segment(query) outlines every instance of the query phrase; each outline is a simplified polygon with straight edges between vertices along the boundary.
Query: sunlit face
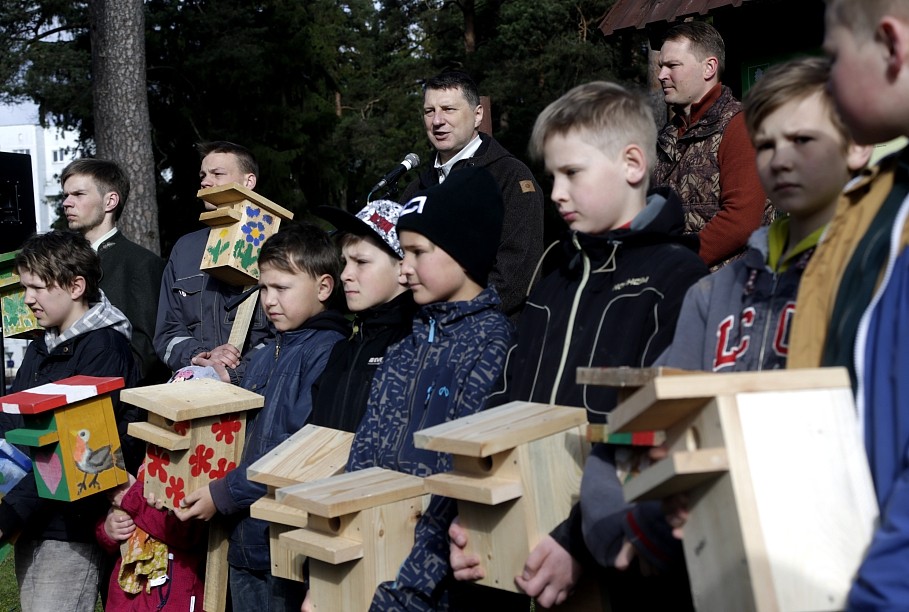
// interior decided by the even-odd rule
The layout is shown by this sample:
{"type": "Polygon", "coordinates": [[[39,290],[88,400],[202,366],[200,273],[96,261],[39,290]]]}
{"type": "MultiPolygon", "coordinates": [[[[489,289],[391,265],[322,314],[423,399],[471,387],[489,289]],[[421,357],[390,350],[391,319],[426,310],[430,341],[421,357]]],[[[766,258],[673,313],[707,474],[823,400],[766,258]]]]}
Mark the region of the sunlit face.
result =
{"type": "Polygon", "coordinates": [[[472,109],[459,87],[454,89],[426,90],[424,96],[424,124],[428,138],[438,153],[441,163],[445,163],[465,148],[476,135],[483,116],[482,104],[472,109]]]}
{"type": "Polygon", "coordinates": [[[72,175],[63,183],[63,210],[69,229],[85,234],[89,233],[104,222],[107,203],[111,206],[111,210],[116,207],[117,201],[111,199],[117,197],[115,193],[101,194],[94,180],[89,175],[72,175]]]}
{"type": "MultiPolygon", "coordinates": [[[[201,189],[233,183],[237,183],[246,188],[253,189],[256,183],[256,175],[249,173],[244,173],[241,169],[237,157],[232,153],[224,153],[214,152],[205,156],[202,161],[199,174],[201,189]]],[[[216,208],[212,203],[204,202],[206,210],[212,210],[216,208]]]]}
{"type": "Polygon", "coordinates": [[[816,92],[808,96],[787,102],[766,116],[754,134],[758,174],[766,193],[776,208],[809,225],[811,232],[827,223],[832,216],[839,195],[850,176],[847,158],[847,145],[830,118],[830,112],[822,92],[816,92]]]}
{"type": "Polygon", "coordinates": [[[331,276],[327,274],[317,278],[305,272],[299,271],[290,273],[266,264],[260,268],[260,302],[267,316],[278,331],[290,331],[298,328],[309,319],[325,309],[324,302],[330,297],[333,284],[331,276]]]}
{"type": "Polygon", "coordinates": [[[449,254],[422,235],[411,231],[403,230],[398,233],[401,246],[405,253],[402,265],[402,274],[407,286],[412,292],[416,303],[422,305],[438,302],[468,301],[476,297],[483,289],[468,277],[462,267],[449,254]]]}
{"type": "Polygon", "coordinates": [[[399,282],[401,262],[384,249],[365,239],[350,239],[342,248],[342,258],[344,267],[340,278],[342,282],[348,309],[353,312],[359,312],[388,302],[408,289],[399,282]]]}
{"type": "Polygon", "coordinates": [[[25,291],[24,299],[26,306],[30,308],[39,324],[45,328],[58,328],[61,333],[73,325],[84,313],[86,309],[81,300],[82,290],[76,287],[65,288],[54,285],[49,285],[29,271],[19,268],[18,273],[25,291]]]}
{"type": "Polygon", "coordinates": [[[577,130],[563,134],[554,134],[548,137],[543,145],[546,170],[552,177],[553,185],[550,199],[556,204],[559,213],[572,230],[590,234],[600,234],[629,223],[640,210],[640,195],[629,187],[626,163],[621,155],[611,156],[585,141],[577,130]]]}
{"type": "Polygon", "coordinates": [[[837,22],[828,12],[823,46],[832,63],[829,86],[843,120],[849,127],[855,141],[862,144],[873,144],[889,140],[903,133],[900,116],[905,116],[906,111],[895,108],[894,104],[905,106],[904,101],[894,99],[888,77],[887,53],[883,44],[869,36],[857,36],[851,29],[837,22]]]}
{"type": "Polygon", "coordinates": [[[708,73],[707,58],[699,60],[690,48],[692,43],[687,39],[667,40],[660,49],[660,70],[658,77],[663,90],[665,102],[683,108],[685,115],[689,113],[692,104],[700,101],[710,90],[714,85],[714,81],[705,78],[708,73]]]}

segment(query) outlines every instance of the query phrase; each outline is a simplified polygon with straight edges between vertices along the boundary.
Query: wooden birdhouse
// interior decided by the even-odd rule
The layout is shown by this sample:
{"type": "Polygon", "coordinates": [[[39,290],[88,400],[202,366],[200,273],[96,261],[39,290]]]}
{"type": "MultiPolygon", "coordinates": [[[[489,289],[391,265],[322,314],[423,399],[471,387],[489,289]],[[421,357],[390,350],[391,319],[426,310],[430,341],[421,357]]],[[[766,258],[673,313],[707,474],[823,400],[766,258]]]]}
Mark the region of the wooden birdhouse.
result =
{"type": "MultiPolygon", "coordinates": [[[[623,484],[626,500],[660,499],[687,491],[690,516],[684,527],[683,543],[695,608],[702,610],[844,610],[848,590],[871,539],[878,513],[870,474],[858,427],[849,376],[844,368],[739,373],[656,376],[618,406],[607,418],[610,432],[665,431],[670,456],[649,466],[623,484]]],[[[579,380],[590,385],[609,378],[609,371],[579,371],[579,380]]]]}
{"type": "Polygon", "coordinates": [[[303,565],[306,559],[304,555],[280,541],[280,534],[307,526],[307,513],[301,509],[278,502],[274,495],[278,488],[320,480],[343,472],[347,462],[354,434],[309,424],[305,426],[250,466],[247,471],[247,477],[251,481],[267,485],[268,493],[250,507],[250,516],[269,522],[271,572],[273,576],[301,582],[307,580],[303,565]]]}
{"type": "Polygon", "coordinates": [[[257,260],[262,243],[269,237],[278,231],[282,220],[293,219],[293,213],[268,199],[236,183],[200,189],[196,196],[218,208],[200,214],[200,220],[211,227],[200,268],[212,276],[229,284],[239,286],[256,285],[259,275],[257,260]]]}
{"type": "Polygon", "coordinates": [[[4,338],[17,338],[30,339],[42,331],[30,308],[25,303],[25,292],[15,268],[14,263],[17,252],[11,252],[0,255],[0,315],[2,315],[2,332],[4,338]]]}
{"type": "Polygon", "coordinates": [[[290,548],[309,558],[310,593],[313,609],[319,611],[368,610],[376,588],[382,582],[394,580],[401,564],[410,552],[414,542],[414,528],[424,506],[423,479],[413,476],[375,467],[313,482],[278,489],[275,496],[278,502],[305,511],[308,515],[307,527],[280,534],[280,540],[290,548]]]}
{"type": "Polygon", "coordinates": [[[152,493],[169,508],[177,508],[186,494],[225,475],[239,464],[244,444],[246,427],[246,411],[263,406],[265,397],[231,384],[209,379],[194,380],[129,389],[121,393],[121,400],[148,411],[148,422],[131,423],[128,430],[129,434],[148,443],[145,462],[146,470],[144,489],[146,494],[152,493]]]}
{"type": "Polygon", "coordinates": [[[425,479],[427,492],[458,499],[459,522],[468,532],[468,552],[481,556],[486,574],[480,584],[517,593],[514,577],[520,575],[529,554],[539,541],[566,518],[579,496],[581,474],[589,446],[584,439],[587,416],[584,409],[515,401],[505,405],[416,432],[414,436],[415,447],[439,452],[452,453],[452,472],[431,475],[425,479]]]}
{"type": "Polygon", "coordinates": [[[6,432],[6,440],[11,443],[33,448],[32,459],[38,495],[44,498],[62,501],[74,501],[128,482],[128,477],[123,460],[117,426],[109,393],[125,386],[122,378],[76,376],[5,396],[0,399],[0,409],[5,413],[22,415],[25,427],[6,432]]]}

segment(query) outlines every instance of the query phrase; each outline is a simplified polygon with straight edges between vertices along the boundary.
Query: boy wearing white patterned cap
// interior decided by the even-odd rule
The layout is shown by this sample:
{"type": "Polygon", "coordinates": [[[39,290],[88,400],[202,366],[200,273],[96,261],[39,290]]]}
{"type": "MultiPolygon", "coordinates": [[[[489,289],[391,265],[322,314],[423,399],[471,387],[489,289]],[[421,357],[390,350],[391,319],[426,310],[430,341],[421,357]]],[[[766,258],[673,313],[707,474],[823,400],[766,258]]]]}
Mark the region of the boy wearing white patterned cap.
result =
{"type": "Polygon", "coordinates": [[[341,278],[348,309],[355,315],[353,333],[347,342],[335,344],[322,376],[313,388],[314,406],[309,423],[354,433],[365,410],[372,379],[382,363],[387,348],[410,334],[416,307],[411,293],[399,280],[403,254],[395,228],[402,206],[389,200],[372,201],[355,215],[340,209],[324,206],[317,209],[315,213],[339,229],[338,241],[341,247],[343,266],[341,278]]]}

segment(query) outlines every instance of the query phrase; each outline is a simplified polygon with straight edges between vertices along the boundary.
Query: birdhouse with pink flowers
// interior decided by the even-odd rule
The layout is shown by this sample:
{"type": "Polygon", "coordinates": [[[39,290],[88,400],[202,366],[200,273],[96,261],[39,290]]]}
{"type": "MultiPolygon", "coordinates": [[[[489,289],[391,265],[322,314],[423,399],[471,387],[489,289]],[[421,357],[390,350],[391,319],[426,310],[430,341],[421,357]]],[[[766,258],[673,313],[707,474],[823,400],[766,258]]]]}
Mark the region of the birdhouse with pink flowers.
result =
{"type": "Polygon", "coordinates": [[[211,227],[200,269],[228,284],[239,286],[255,285],[258,281],[259,273],[257,262],[260,249],[264,241],[279,230],[282,220],[293,219],[293,213],[268,199],[236,183],[199,190],[197,196],[217,209],[202,213],[199,219],[211,227]]]}
{"type": "Polygon", "coordinates": [[[6,440],[12,444],[31,447],[33,469],[39,497],[62,501],[74,501],[128,482],[110,393],[125,386],[122,378],[76,376],[1,397],[0,410],[6,414],[21,414],[26,426],[6,432],[6,440]]]}
{"type": "Polygon", "coordinates": [[[244,445],[246,426],[246,411],[264,406],[264,397],[231,384],[209,379],[194,380],[129,389],[121,393],[121,400],[148,411],[148,421],[129,424],[128,434],[147,442],[144,489],[146,494],[152,493],[170,509],[178,507],[185,495],[224,476],[238,465],[244,445]]]}
{"type": "Polygon", "coordinates": [[[30,309],[25,305],[25,291],[20,278],[16,272],[14,264],[17,252],[0,254],[0,313],[2,313],[2,330],[4,338],[21,338],[28,339],[41,332],[41,328],[30,309]]]}

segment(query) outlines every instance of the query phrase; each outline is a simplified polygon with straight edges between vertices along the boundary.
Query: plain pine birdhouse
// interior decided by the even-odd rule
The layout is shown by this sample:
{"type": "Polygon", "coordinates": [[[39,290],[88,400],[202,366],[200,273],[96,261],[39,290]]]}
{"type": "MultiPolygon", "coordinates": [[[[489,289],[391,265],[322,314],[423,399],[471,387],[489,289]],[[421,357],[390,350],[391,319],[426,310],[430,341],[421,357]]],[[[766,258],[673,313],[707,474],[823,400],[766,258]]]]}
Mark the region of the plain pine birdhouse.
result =
{"type": "Polygon", "coordinates": [[[121,400],[148,411],[148,422],[130,423],[128,434],[147,442],[144,490],[146,494],[152,493],[169,508],[178,508],[185,495],[212,481],[223,477],[239,463],[244,445],[246,426],[246,411],[264,406],[264,396],[224,382],[208,379],[194,380],[129,389],[121,392],[121,400]]]}
{"type": "Polygon", "coordinates": [[[124,380],[118,377],[75,376],[5,396],[0,399],[0,409],[7,414],[21,414],[26,426],[6,433],[6,440],[11,443],[32,448],[32,460],[38,494],[44,498],[62,501],[74,501],[128,482],[110,393],[124,387],[124,380]]]}
{"type": "Polygon", "coordinates": [[[315,481],[341,473],[345,469],[354,434],[308,424],[250,466],[247,471],[248,480],[267,485],[268,493],[250,506],[250,516],[270,522],[269,531],[271,570],[272,576],[303,582],[308,578],[304,568],[305,555],[281,542],[280,534],[306,527],[308,516],[304,510],[278,502],[274,494],[278,488],[315,481]]]}
{"type": "MultiPolygon", "coordinates": [[[[684,527],[683,544],[694,604],[698,610],[844,610],[849,588],[872,536],[878,513],[871,478],[859,431],[848,373],[841,368],[737,373],[694,373],[654,377],[611,412],[608,418],[609,432],[665,431],[669,455],[638,472],[623,485],[626,501],[660,499],[687,492],[689,516],[684,527]]],[[[579,383],[608,385],[616,370],[590,368],[579,371],[579,383]]]]}
{"type": "Polygon", "coordinates": [[[236,183],[200,189],[196,196],[217,207],[212,211],[205,211],[199,219],[211,227],[200,267],[201,270],[222,281],[235,286],[255,285],[259,279],[258,256],[263,242],[279,230],[281,221],[293,219],[293,213],[268,199],[236,183]]]}

